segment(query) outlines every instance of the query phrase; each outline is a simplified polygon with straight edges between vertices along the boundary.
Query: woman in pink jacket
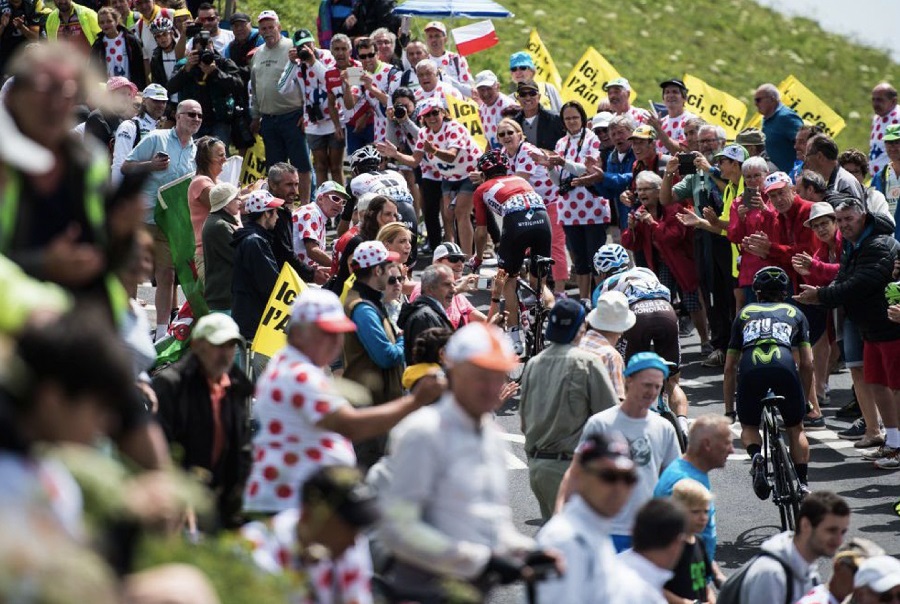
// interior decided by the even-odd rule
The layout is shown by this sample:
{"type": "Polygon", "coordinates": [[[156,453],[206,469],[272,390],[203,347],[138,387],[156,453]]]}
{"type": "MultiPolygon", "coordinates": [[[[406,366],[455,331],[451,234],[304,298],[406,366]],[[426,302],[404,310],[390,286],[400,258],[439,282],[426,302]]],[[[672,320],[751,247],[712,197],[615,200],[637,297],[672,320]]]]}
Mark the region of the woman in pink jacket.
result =
{"type": "MultiPolygon", "coordinates": [[[[762,157],[751,157],[742,164],[744,187],[743,193],[732,205],[727,232],[730,241],[739,247],[745,237],[758,232],[765,232],[771,239],[776,231],[775,227],[778,219],[778,214],[762,190],[763,181],[768,174],[768,165],[762,157]]],[[[740,257],[738,277],[738,289],[735,290],[736,308],[740,309],[746,304],[755,300],[751,285],[756,272],[772,263],[765,259],[749,253],[742,253],[740,257]]]]}

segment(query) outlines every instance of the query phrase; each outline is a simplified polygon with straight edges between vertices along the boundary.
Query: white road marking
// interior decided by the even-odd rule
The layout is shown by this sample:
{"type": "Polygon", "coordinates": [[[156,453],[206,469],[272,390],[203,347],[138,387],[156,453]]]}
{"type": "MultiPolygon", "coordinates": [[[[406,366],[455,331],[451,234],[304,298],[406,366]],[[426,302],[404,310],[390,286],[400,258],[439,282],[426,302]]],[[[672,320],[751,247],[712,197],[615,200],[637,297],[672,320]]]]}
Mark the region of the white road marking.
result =
{"type": "MultiPolygon", "coordinates": [[[[826,427],[825,429],[805,430],[808,440],[823,444],[828,447],[846,456],[847,450],[855,450],[853,441],[849,441],[841,439],[836,432],[826,427]]],[[[731,425],[732,433],[736,439],[740,439],[741,429],[739,422],[731,425]]],[[[745,453],[741,458],[746,458],[745,453]]]]}
{"type": "Polygon", "coordinates": [[[525,436],[520,434],[508,433],[504,432],[499,435],[504,440],[521,444],[524,444],[525,440],[525,436]]]}
{"type": "Polygon", "coordinates": [[[505,453],[507,465],[507,469],[512,470],[519,470],[528,468],[527,464],[517,457],[515,454],[508,450],[506,450],[505,453]]]}

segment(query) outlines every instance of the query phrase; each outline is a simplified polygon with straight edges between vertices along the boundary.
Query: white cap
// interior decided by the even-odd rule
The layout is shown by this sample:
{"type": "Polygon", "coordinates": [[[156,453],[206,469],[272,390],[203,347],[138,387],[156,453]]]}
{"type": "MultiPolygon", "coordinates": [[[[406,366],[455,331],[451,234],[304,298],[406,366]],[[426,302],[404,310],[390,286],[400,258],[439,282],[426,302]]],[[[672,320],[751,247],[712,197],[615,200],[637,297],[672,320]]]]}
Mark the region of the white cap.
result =
{"type": "Polygon", "coordinates": [[[142,98],[158,101],[168,101],[169,99],[167,89],[158,83],[151,83],[142,91],[142,98]]]}
{"type": "Polygon", "coordinates": [[[823,216],[828,216],[835,218],[835,212],[833,206],[827,202],[815,202],[811,208],[809,218],[803,223],[805,227],[809,227],[811,222],[823,216]]]}
{"type": "Polygon", "coordinates": [[[785,172],[779,171],[768,175],[764,180],[763,191],[768,194],[770,191],[790,186],[793,184],[789,176],[785,172]]]}
{"type": "Polygon", "coordinates": [[[854,577],[854,588],[866,587],[877,593],[887,592],[900,584],[900,561],[891,556],[884,555],[872,557],[861,562],[854,577]]]}
{"type": "Polygon", "coordinates": [[[455,333],[449,340],[445,348],[445,358],[450,365],[468,362],[484,369],[506,372],[511,370],[517,366],[519,361],[513,350],[511,341],[502,330],[495,326],[480,322],[476,322],[467,325],[455,333]]]}
{"type": "Polygon", "coordinates": [[[488,86],[493,86],[499,83],[499,81],[496,75],[493,71],[489,70],[484,70],[475,75],[475,87],[488,86]]]}
{"type": "Polygon", "coordinates": [[[243,343],[244,339],[241,335],[237,324],[231,317],[222,313],[211,313],[200,318],[194,326],[191,335],[193,340],[205,340],[216,346],[220,346],[235,341],[243,343]]]}
{"type": "Polygon", "coordinates": [[[258,14],[257,22],[267,19],[271,19],[279,22],[279,18],[277,14],[274,10],[265,10],[258,14]]]}
{"type": "Polygon", "coordinates": [[[614,117],[612,113],[605,111],[601,111],[594,116],[591,121],[591,128],[604,128],[609,126],[610,120],[614,117]]]}
{"type": "Polygon", "coordinates": [[[346,316],[338,296],[329,290],[313,287],[308,287],[296,298],[291,314],[291,324],[313,324],[323,331],[331,333],[339,333],[356,331],[356,325],[346,316]]]}
{"type": "Polygon", "coordinates": [[[442,22],[438,21],[432,21],[428,23],[424,26],[424,31],[431,29],[435,29],[440,31],[446,35],[446,26],[442,22]]]}
{"type": "Polygon", "coordinates": [[[263,212],[271,209],[280,207],[284,204],[284,200],[274,197],[268,190],[258,190],[251,192],[244,205],[245,212],[250,214],[263,212]]]}
{"type": "Polygon", "coordinates": [[[592,328],[603,331],[617,333],[623,333],[632,327],[636,321],[635,313],[630,310],[627,297],[623,293],[616,291],[606,291],[599,297],[595,308],[591,310],[586,319],[588,323],[592,328]]]}
{"type": "Polygon", "coordinates": [[[399,253],[388,251],[383,242],[379,241],[364,241],[358,245],[353,254],[353,263],[360,268],[367,268],[380,265],[389,262],[398,262],[400,259],[399,253]]]}

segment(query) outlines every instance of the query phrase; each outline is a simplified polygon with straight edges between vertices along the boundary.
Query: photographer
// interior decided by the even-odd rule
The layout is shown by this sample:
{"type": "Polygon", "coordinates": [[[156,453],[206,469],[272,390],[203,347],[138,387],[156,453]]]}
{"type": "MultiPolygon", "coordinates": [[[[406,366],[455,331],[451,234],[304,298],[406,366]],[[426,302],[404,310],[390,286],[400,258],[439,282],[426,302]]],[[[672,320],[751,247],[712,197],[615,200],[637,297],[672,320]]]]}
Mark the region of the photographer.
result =
{"type": "Polygon", "coordinates": [[[313,162],[316,175],[316,182],[321,183],[331,179],[343,185],[343,155],[345,134],[341,121],[341,116],[329,102],[326,74],[335,67],[335,60],[329,51],[315,49],[312,33],[305,29],[299,29],[293,36],[294,47],[288,51],[288,60],[277,89],[283,95],[302,94],[304,110],[303,121],[306,139],[313,156],[313,162]]]}
{"type": "MultiPolygon", "coordinates": [[[[202,30],[209,33],[209,38],[215,50],[220,54],[224,54],[229,44],[235,40],[235,34],[230,30],[219,28],[219,17],[216,9],[212,4],[206,3],[202,3],[198,9],[196,22],[192,25],[195,27],[200,26],[202,30]]],[[[191,32],[195,35],[188,35],[186,48],[186,52],[192,51],[194,47],[194,40],[197,32],[191,32]]]]}
{"type": "Polygon", "coordinates": [[[227,147],[230,143],[231,135],[231,124],[234,114],[236,96],[240,94],[243,85],[237,67],[234,62],[221,56],[214,48],[208,31],[202,30],[193,38],[193,48],[186,57],[186,61],[180,70],[176,71],[166,85],[169,94],[180,93],[180,100],[196,100],[203,108],[203,123],[196,136],[212,135],[221,140],[227,147]]]}
{"type": "MultiPolygon", "coordinates": [[[[420,128],[414,120],[415,108],[415,99],[414,94],[410,89],[401,87],[393,92],[391,96],[391,104],[386,111],[388,122],[386,139],[397,146],[404,153],[410,153],[412,148],[415,144],[420,128]]],[[[417,214],[422,213],[422,205],[421,194],[416,181],[416,171],[406,166],[398,165],[398,170],[405,180],[408,188],[412,195],[417,214]]],[[[426,225],[431,219],[431,226],[435,232],[431,248],[435,248],[441,243],[440,236],[439,208],[435,208],[430,217],[426,217],[426,225]]]]}

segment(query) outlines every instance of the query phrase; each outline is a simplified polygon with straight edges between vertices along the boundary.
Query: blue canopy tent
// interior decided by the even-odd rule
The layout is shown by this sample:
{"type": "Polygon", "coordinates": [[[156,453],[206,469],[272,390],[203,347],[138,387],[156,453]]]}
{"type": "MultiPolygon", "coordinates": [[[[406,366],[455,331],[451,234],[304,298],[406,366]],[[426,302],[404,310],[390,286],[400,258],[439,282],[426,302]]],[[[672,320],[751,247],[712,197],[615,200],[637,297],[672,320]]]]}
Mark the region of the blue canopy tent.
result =
{"type": "Polygon", "coordinates": [[[452,17],[477,19],[490,18],[507,18],[515,15],[499,4],[491,0],[408,0],[393,10],[394,14],[415,17],[452,17]]]}

